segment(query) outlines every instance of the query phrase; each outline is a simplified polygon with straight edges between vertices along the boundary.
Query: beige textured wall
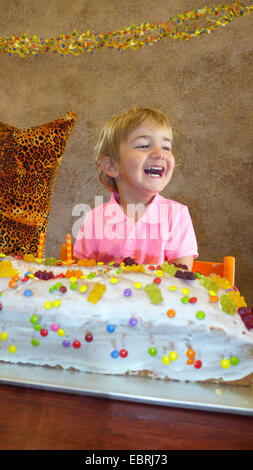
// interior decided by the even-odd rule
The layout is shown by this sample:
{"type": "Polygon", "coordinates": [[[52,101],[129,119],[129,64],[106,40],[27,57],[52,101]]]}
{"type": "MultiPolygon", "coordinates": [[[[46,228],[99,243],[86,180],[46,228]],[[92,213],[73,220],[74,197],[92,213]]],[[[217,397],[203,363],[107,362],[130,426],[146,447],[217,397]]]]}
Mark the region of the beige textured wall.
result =
{"type": "MultiPolygon", "coordinates": [[[[187,41],[167,39],[154,46],[133,51],[99,50],[94,55],[70,56],[61,57],[53,53],[23,59],[18,56],[0,55],[0,120],[17,127],[28,127],[50,121],[71,110],[77,112],[77,121],[66,149],[54,192],[47,237],[47,255],[58,255],[60,246],[76,219],[71,212],[76,204],[85,203],[94,208],[94,195],[103,195],[106,202],[111,195],[98,183],[93,157],[93,147],[98,133],[105,120],[127,107],[135,105],[146,105],[158,107],[168,115],[172,123],[174,138],[173,151],[178,165],[172,180],[162,195],[188,205],[194,224],[199,246],[200,260],[222,260],[224,255],[236,256],[236,283],[249,302],[253,304],[252,281],[252,125],[253,15],[237,19],[209,35],[187,41]]],[[[0,36],[34,34],[47,38],[72,33],[74,29],[81,33],[89,29],[95,32],[109,32],[146,21],[167,21],[171,16],[197,7],[212,6],[216,1],[170,0],[92,0],[0,0],[0,36]]]]}

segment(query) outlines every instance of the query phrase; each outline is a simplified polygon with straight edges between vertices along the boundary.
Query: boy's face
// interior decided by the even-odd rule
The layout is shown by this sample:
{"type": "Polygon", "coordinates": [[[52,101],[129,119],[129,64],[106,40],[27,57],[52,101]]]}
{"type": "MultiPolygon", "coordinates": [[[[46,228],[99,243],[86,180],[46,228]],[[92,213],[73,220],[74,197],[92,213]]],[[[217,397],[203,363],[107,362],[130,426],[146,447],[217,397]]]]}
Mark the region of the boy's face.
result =
{"type": "Polygon", "coordinates": [[[132,131],[125,140],[121,142],[119,150],[119,162],[117,162],[118,175],[115,179],[119,192],[123,193],[127,197],[136,200],[147,197],[151,197],[163,190],[170,181],[175,165],[175,160],[171,150],[171,131],[166,127],[161,127],[152,121],[146,121],[132,131]]]}

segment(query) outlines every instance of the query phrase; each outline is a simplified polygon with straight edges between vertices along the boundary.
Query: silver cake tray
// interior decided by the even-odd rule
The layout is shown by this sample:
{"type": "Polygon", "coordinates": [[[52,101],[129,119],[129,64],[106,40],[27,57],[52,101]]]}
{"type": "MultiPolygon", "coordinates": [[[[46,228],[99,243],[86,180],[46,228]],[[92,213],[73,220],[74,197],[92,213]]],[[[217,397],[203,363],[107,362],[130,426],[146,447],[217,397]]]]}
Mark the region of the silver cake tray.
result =
{"type": "Polygon", "coordinates": [[[112,376],[64,370],[55,368],[16,364],[0,363],[0,383],[5,384],[75,394],[119,400],[182,408],[247,415],[253,415],[253,387],[220,384],[194,383],[187,383],[157,380],[143,377],[127,376],[112,376]]]}

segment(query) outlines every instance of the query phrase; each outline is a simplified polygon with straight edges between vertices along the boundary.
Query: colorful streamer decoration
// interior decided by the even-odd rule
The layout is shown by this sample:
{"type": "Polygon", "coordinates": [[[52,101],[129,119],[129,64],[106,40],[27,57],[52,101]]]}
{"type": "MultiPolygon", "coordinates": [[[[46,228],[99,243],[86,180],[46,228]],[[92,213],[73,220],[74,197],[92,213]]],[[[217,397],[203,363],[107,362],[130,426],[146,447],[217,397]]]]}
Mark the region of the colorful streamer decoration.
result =
{"type": "Polygon", "coordinates": [[[234,1],[232,5],[222,5],[211,7],[198,8],[170,18],[166,23],[150,22],[133,25],[123,30],[119,30],[105,34],[92,33],[88,30],[80,35],[76,30],[70,35],[65,35],[61,34],[57,37],[49,39],[40,38],[36,35],[29,37],[25,34],[20,37],[15,36],[2,38],[0,36],[0,51],[10,55],[17,54],[24,58],[29,55],[37,56],[42,53],[53,52],[64,56],[68,54],[72,54],[76,56],[86,53],[92,54],[97,50],[103,48],[117,49],[119,51],[130,48],[135,50],[141,47],[151,46],[168,37],[175,39],[188,40],[192,38],[199,38],[204,34],[209,34],[221,26],[225,26],[235,18],[245,16],[253,12],[253,6],[246,6],[239,1],[234,1]]]}

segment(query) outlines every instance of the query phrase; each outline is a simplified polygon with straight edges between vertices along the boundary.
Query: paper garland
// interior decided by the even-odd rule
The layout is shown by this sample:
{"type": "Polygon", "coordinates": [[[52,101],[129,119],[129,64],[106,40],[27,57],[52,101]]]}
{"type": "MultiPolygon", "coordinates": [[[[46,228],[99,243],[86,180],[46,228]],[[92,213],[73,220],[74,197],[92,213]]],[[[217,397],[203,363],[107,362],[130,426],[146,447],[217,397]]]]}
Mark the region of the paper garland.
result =
{"type": "Polygon", "coordinates": [[[80,35],[76,30],[70,35],[62,35],[49,39],[40,38],[36,35],[29,37],[25,34],[20,37],[14,36],[10,37],[0,38],[0,51],[10,55],[17,54],[24,58],[29,55],[37,56],[42,53],[53,52],[64,56],[68,54],[72,54],[76,56],[86,53],[92,54],[97,50],[105,47],[111,49],[124,50],[128,48],[135,49],[146,46],[152,46],[167,37],[175,39],[184,39],[199,38],[204,34],[209,34],[221,26],[225,26],[235,18],[245,16],[253,12],[253,6],[246,6],[239,1],[234,1],[232,5],[221,5],[216,7],[197,9],[173,16],[165,23],[143,23],[105,34],[92,33],[88,30],[80,35]]]}

